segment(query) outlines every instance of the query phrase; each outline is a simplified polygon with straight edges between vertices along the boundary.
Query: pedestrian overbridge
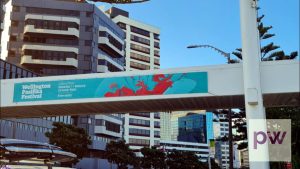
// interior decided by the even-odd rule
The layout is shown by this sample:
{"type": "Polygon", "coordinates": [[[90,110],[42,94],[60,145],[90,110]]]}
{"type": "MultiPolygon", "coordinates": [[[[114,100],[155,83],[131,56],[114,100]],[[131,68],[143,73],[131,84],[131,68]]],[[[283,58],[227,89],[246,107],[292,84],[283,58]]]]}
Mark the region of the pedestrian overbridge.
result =
{"type": "MultiPolygon", "coordinates": [[[[242,64],[227,64],[222,65],[195,67],[145,71],[87,74],[77,75],[42,77],[5,80],[1,80],[1,113],[0,118],[20,118],[73,115],[111,113],[148,112],[206,109],[237,108],[244,107],[243,69],[242,64]]],[[[286,106],[299,105],[300,100],[299,95],[299,61],[270,61],[270,62],[260,62],[261,81],[264,105],[265,107],[286,106]]]]}

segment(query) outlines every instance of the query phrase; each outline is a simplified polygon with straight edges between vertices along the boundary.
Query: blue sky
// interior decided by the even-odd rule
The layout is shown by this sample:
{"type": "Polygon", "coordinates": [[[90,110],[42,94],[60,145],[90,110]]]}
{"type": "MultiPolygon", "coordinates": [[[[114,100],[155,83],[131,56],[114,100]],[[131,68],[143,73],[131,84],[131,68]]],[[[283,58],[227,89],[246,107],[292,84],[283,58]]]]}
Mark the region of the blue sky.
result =
{"type": "MultiPolygon", "coordinates": [[[[239,0],[150,0],[152,1],[140,4],[122,5],[116,5],[114,6],[129,11],[131,19],[132,18],[160,28],[161,32],[161,68],[168,68],[222,64],[227,60],[219,54],[210,49],[203,48],[191,49],[185,47],[192,44],[211,44],[221,49],[226,52],[231,52],[241,46],[240,29],[239,0]]],[[[269,32],[277,34],[271,40],[282,48],[285,52],[289,53],[293,51],[299,51],[299,0],[260,0],[259,4],[261,8],[260,13],[265,14],[264,25],[272,25],[274,28],[269,32]]],[[[97,3],[97,7],[103,5],[108,9],[111,5],[101,3],[97,3]]]]}

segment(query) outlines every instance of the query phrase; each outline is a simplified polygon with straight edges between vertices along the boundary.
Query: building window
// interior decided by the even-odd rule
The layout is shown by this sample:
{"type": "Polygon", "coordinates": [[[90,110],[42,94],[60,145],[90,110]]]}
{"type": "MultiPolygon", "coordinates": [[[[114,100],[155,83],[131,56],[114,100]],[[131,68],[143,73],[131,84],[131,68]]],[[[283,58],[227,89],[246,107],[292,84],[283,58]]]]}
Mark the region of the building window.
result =
{"type": "Polygon", "coordinates": [[[150,70],[150,66],[135,62],[131,61],[130,63],[130,67],[135,68],[141,70],[150,70]]]}
{"type": "Polygon", "coordinates": [[[158,113],[154,113],[154,118],[159,119],[160,119],[160,114],[158,113]]]}
{"type": "Polygon", "coordinates": [[[132,125],[141,126],[150,127],[150,121],[148,120],[144,120],[131,118],[129,120],[129,124],[132,125]]]}
{"type": "Polygon", "coordinates": [[[160,52],[156,50],[154,50],[154,54],[155,56],[160,57],[160,52]]]}
{"type": "Polygon", "coordinates": [[[154,42],[154,47],[155,47],[159,49],[160,47],[160,43],[158,42],[154,42]]]}
{"type": "Polygon", "coordinates": [[[160,138],[160,131],[154,131],[154,137],[159,138],[160,138]]]}
{"type": "Polygon", "coordinates": [[[95,125],[98,126],[104,126],[104,120],[102,119],[96,119],[95,121],[95,125]]]}
{"type": "Polygon", "coordinates": [[[131,32],[132,32],[145,36],[149,37],[150,36],[150,32],[136,27],[132,26],[131,27],[131,32]]]}
{"type": "Polygon", "coordinates": [[[120,125],[109,121],[105,121],[106,130],[118,133],[120,133],[120,125]]]}
{"type": "Polygon", "coordinates": [[[133,44],[131,44],[130,47],[131,49],[141,52],[148,54],[150,54],[150,49],[139,45],[133,44]]]}
{"type": "Polygon", "coordinates": [[[129,130],[129,134],[132,135],[139,136],[143,136],[150,137],[150,131],[149,130],[141,129],[130,128],[129,130]]]}
{"type": "Polygon", "coordinates": [[[121,22],[118,22],[117,25],[122,29],[126,30],[126,24],[121,22]]]}
{"type": "Polygon", "coordinates": [[[23,39],[24,42],[38,43],[51,44],[56,45],[73,46],[77,46],[79,43],[78,39],[67,38],[65,39],[53,37],[48,37],[50,36],[40,34],[34,35],[31,34],[29,37],[29,35],[25,35],[23,39]]]}
{"type": "Polygon", "coordinates": [[[150,113],[130,113],[130,115],[135,116],[146,117],[150,117],[150,113]]]}
{"type": "Polygon", "coordinates": [[[150,45],[150,40],[140,37],[133,35],[131,35],[131,40],[133,41],[147,45],[150,45]]]}
{"type": "Polygon", "coordinates": [[[154,127],[156,128],[160,128],[160,122],[158,121],[154,121],[154,127]]]}
{"type": "Polygon", "coordinates": [[[72,58],[77,59],[77,54],[76,54],[72,52],[66,52],[50,51],[32,50],[25,49],[24,54],[25,55],[33,56],[32,57],[32,59],[47,60],[65,61],[68,59],[66,58],[72,58]]]}
{"type": "Polygon", "coordinates": [[[149,63],[150,63],[150,57],[135,53],[131,52],[130,53],[130,57],[137,60],[142,61],[149,63]]]}
{"type": "Polygon", "coordinates": [[[155,58],[154,59],[154,64],[159,66],[160,64],[160,60],[155,58]]]}
{"type": "Polygon", "coordinates": [[[160,38],[159,39],[159,34],[155,34],[154,32],[154,39],[159,40],[160,38]]]}
{"type": "Polygon", "coordinates": [[[25,21],[25,25],[32,25],[37,29],[43,29],[58,30],[62,30],[66,31],[69,29],[67,28],[72,28],[79,29],[79,25],[77,23],[71,22],[54,21],[48,20],[29,19],[28,19],[25,21]]]}
{"type": "Polygon", "coordinates": [[[64,15],[62,16],[74,16],[79,17],[80,15],[80,11],[74,10],[65,10],[57,9],[41,8],[31,7],[27,7],[26,10],[27,13],[40,14],[59,15],[58,16],[64,15]]]}
{"type": "Polygon", "coordinates": [[[150,140],[138,139],[129,138],[129,143],[130,145],[143,146],[149,146],[150,144],[150,140]]]}

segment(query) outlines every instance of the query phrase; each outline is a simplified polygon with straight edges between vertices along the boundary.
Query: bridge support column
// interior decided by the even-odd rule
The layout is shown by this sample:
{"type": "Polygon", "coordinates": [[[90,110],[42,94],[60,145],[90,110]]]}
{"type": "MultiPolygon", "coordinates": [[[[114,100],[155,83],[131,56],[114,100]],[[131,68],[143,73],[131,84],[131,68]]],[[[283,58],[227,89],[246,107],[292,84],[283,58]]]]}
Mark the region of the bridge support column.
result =
{"type": "MultiPolygon", "coordinates": [[[[253,147],[254,137],[254,133],[250,132],[249,127],[249,121],[255,119],[260,119],[265,121],[266,118],[265,109],[263,105],[262,91],[261,88],[261,79],[260,68],[261,56],[259,34],[257,27],[257,0],[240,0],[240,18],[241,24],[242,44],[243,66],[244,91],[245,95],[245,103],[247,123],[248,139],[249,159],[250,169],[269,169],[269,162],[268,145],[266,144],[259,147],[261,155],[263,156],[265,160],[261,162],[257,162],[254,158],[257,154],[257,151],[253,147]]],[[[262,122],[260,124],[256,124],[263,126],[261,130],[266,132],[266,123],[262,122]]]]}

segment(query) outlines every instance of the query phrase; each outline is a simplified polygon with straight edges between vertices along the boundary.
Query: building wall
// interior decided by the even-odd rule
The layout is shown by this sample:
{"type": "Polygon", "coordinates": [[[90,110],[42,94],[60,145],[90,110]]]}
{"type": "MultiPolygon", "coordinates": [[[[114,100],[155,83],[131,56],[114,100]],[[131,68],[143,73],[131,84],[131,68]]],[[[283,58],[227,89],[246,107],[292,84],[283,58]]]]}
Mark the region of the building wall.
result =
{"type": "MultiPolygon", "coordinates": [[[[129,17],[129,13],[125,11],[121,10],[117,8],[112,8],[106,12],[111,16],[113,21],[119,25],[126,34],[126,47],[125,51],[126,61],[126,71],[152,70],[160,68],[159,41],[160,43],[159,36],[160,32],[158,28],[152,26],[135,20],[129,17]]],[[[143,147],[146,146],[150,147],[159,145],[160,135],[160,120],[159,113],[140,113],[140,115],[131,113],[124,115],[124,138],[126,142],[130,144],[132,149],[138,150],[143,147]],[[143,124],[136,124],[141,123],[143,124]]]]}
{"type": "MultiPolygon", "coordinates": [[[[216,147],[215,151],[216,153],[215,158],[218,162],[222,168],[227,169],[229,166],[229,143],[227,142],[216,141],[216,147]]],[[[226,136],[228,137],[229,133],[229,126],[228,122],[224,121],[220,122],[214,122],[214,134],[215,138],[220,138],[226,136]]],[[[225,114],[219,114],[219,118],[221,121],[221,119],[223,120],[227,118],[225,114]]]]}
{"type": "Polygon", "coordinates": [[[161,127],[160,132],[161,140],[167,140],[171,141],[172,139],[172,120],[171,122],[172,113],[170,112],[163,112],[161,113],[160,114],[160,123],[161,127]]]}

